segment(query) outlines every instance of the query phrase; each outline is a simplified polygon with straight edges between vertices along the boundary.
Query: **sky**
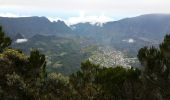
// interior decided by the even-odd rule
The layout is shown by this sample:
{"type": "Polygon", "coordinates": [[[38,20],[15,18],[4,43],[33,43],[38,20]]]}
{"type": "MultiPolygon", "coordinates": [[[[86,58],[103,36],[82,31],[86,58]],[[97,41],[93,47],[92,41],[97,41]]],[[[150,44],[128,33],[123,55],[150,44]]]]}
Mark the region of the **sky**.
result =
{"type": "Polygon", "coordinates": [[[116,20],[123,18],[141,15],[143,14],[158,13],[163,13],[170,14],[170,8],[169,10],[170,4],[170,0],[0,0],[0,16],[7,17],[16,17],[37,16],[43,16],[47,17],[52,21],[57,20],[59,19],[64,21],[68,24],[75,24],[79,22],[93,22],[91,23],[99,22],[103,23],[104,22],[116,20]]]}

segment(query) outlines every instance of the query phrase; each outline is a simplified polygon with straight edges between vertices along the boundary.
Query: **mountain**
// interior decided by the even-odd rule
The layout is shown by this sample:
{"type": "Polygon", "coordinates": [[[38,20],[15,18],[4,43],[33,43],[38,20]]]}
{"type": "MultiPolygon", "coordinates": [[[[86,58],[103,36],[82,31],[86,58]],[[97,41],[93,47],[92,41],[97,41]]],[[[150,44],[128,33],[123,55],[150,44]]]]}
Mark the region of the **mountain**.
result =
{"type": "Polygon", "coordinates": [[[170,32],[170,15],[168,14],[146,14],[148,15],[143,15],[131,18],[127,18],[117,21],[109,22],[104,24],[103,26],[103,30],[107,32],[105,33],[112,34],[122,34],[120,35],[125,36],[129,35],[135,37],[144,37],[156,39],[160,39],[160,36],[162,39],[164,35],[170,32]]]}
{"type": "Polygon", "coordinates": [[[74,32],[80,35],[87,36],[88,35],[89,36],[94,35],[98,35],[98,32],[99,34],[101,30],[100,29],[101,27],[96,24],[92,24],[88,22],[84,23],[80,23],[73,25],[69,26],[74,30],[72,31],[76,31],[74,32]]]}
{"type": "Polygon", "coordinates": [[[115,48],[122,51],[135,52],[135,56],[140,47],[151,45],[158,45],[163,39],[164,35],[170,33],[170,14],[145,14],[147,15],[143,15],[129,18],[125,18],[117,21],[113,21],[105,23],[101,26],[95,25],[89,24],[91,23],[82,23],[76,24],[71,26],[74,32],[74,33],[95,38],[98,42],[113,46],[115,48]],[[130,42],[128,41],[131,40],[130,42]]]}
{"type": "Polygon", "coordinates": [[[7,33],[11,35],[15,35],[19,33],[25,36],[32,36],[36,34],[41,34],[48,35],[52,34],[53,35],[58,35],[63,36],[72,35],[75,33],[80,36],[87,36],[100,37],[105,37],[105,38],[109,37],[110,39],[116,37],[116,39],[120,39],[119,38],[123,39],[128,37],[131,36],[131,38],[136,38],[140,37],[150,39],[161,40],[165,34],[170,33],[170,14],[145,14],[147,15],[136,16],[138,17],[127,18],[116,21],[109,22],[105,23],[101,26],[97,24],[91,25],[93,24],[87,23],[79,23],[68,27],[63,21],[51,22],[46,18],[44,17],[26,17],[16,18],[0,17],[0,25],[2,25],[7,33]]]}
{"type": "Polygon", "coordinates": [[[47,18],[43,17],[28,17],[12,18],[4,17],[0,17],[0,25],[2,25],[4,29],[4,31],[10,35],[11,36],[15,35],[19,33],[23,34],[24,36],[28,36],[28,37],[32,36],[36,34],[43,34],[50,35],[48,34],[59,35],[64,35],[72,33],[72,32],[71,28],[67,26],[64,22],[59,20],[60,21],[55,22],[54,20],[54,22],[50,22],[47,18]]]}
{"type": "Polygon", "coordinates": [[[117,49],[122,50],[126,49],[128,51],[137,51],[141,47],[147,45],[159,44],[162,40],[165,34],[166,34],[170,33],[170,14],[148,14],[144,15],[122,19],[117,21],[113,21],[105,23],[102,26],[97,24],[85,23],[79,23],[74,25],[68,26],[62,21],[52,22],[50,22],[47,18],[43,17],[28,17],[14,18],[0,17],[0,23],[4,28],[5,32],[9,34],[12,38],[16,38],[17,34],[21,34],[25,38],[34,36],[35,34],[48,35],[53,35],[67,37],[71,36],[75,36],[91,38],[91,40],[95,41],[100,44],[109,45],[110,45],[117,49]],[[129,43],[128,40],[133,40],[133,42],[129,43]]]}
{"type": "Polygon", "coordinates": [[[98,35],[106,35],[118,38],[119,37],[125,38],[130,36],[133,37],[145,37],[153,39],[163,39],[163,36],[168,33],[170,33],[170,14],[145,14],[147,15],[136,16],[138,17],[127,18],[116,21],[108,22],[103,24],[102,27],[97,25],[92,25],[89,23],[81,23],[71,26],[73,27],[75,32],[80,34],[84,34],[89,35],[87,34],[93,35],[91,34],[98,35]]]}
{"type": "MultiPolygon", "coordinates": [[[[88,59],[91,55],[95,55],[95,51],[100,47],[109,46],[115,50],[123,52],[124,56],[136,57],[138,51],[141,47],[151,45],[157,46],[162,40],[165,34],[170,33],[170,14],[146,14],[148,15],[143,15],[135,17],[122,19],[121,20],[104,23],[101,27],[97,24],[83,23],[74,24],[76,25],[67,26],[63,21],[51,22],[45,17],[30,17],[14,18],[10,18],[0,17],[0,25],[4,26],[4,31],[8,33],[8,35],[12,36],[14,40],[21,39],[23,38],[29,40],[23,43],[16,43],[18,42],[13,43],[12,47],[21,49],[25,52],[29,52],[30,48],[37,48],[41,51],[47,55],[48,65],[50,69],[55,69],[63,73],[69,74],[80,68],[80,62],[85,59],[88,59]]],[[[96,58],[101,58],[97,56],[96,58]]]]}
{"type": "Polygon", "coordinates": [[[15,35],[12,39],[14,41],[16,41],[18,39],[23,39],[25,37],[21,34],[19,33],[15,35]]]}

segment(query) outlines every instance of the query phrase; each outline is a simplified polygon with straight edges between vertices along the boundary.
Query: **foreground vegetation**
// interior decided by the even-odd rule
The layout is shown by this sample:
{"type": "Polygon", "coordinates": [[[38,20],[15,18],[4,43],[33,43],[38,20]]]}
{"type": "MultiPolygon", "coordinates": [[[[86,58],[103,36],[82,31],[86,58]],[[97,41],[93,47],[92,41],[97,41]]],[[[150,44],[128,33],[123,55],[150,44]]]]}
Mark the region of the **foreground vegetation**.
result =
{"type": "Polygon", "coordinates": [[[14,49],[9,48],[11,41],[4,33],[0,27],[0,98],[3,100],[169,100],[170,98],[170,35],[165,36],[163,43],[161,44],[159,48],[151,47],[150,48],[146,47],[140,49],[138,53],[138,58],[142,66],[140,70],[136,68],[124,68],[120,66],[113,68],[104,67],[100,67],[100,65],[95,65],[88,61],[81,64],[81,70],[67,77],[55,72],[47,74],[46,69],[46,64],[45,55],[36,50],[31,51],[29,56],[25,55],[22,51],[14,49]]]}

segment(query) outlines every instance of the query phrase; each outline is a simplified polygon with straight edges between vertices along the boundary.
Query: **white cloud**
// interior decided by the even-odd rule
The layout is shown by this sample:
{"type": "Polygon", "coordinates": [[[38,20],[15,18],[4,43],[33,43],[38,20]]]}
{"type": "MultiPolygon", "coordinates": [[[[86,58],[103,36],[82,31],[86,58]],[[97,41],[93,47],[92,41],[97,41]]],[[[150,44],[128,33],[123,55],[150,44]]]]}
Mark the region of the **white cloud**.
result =
{"type": "Polygon", "coordinates": [[[47,17],[51,22],[61,20],[65,22],[68,26],[79,23],[83,23],[88,22],[92,24],[96,24],[101,26],[102,24],[108,22],[108,21],[112,21],[114,20],[110,17],[105,16],[104,14],[100,16],[94,15],[88,15],[86,16],[82,11],[79,16],[73,17],[67,18],[69,19],[64,19],[56,17],[47,17]]]}
{"type": "Polygon", "coordinates": [[[28,17],[26,16],[17,14],[11,13],[0,13],[0,17],[28,17]]]}
{"type": "Polygon", "coordinates": [[[64,19],[57,17],[47,17],[49,21],[53,22],[56,21],[57,23],[58,20],[65,21],[64,19]]]}
{"type": "Polygon", "coordinates": [[[129,39],[121,40],[128,43],[134,43],[136,41],[134,39],[130,38],[129,39]]]}
{"type": "Polygon", "coordinates": [[[23,43],[29,41],[26,39],[18,39],[14,42],[19,43],[23,43]]]}
{"type": "Polygon", "coordinates": [[[0,13],[0,16],[3,17],[20,17],[18,15],[10,13],[0,13]]]}
{"type": "Polygon", "coordinates": [[[76,17],[70,17],[67,21],[66,23],[69,25],[78,24],[76,23],[81,23],[90,22],[92,24],[96,24],[97,23],[102,24],[109,21],[113,21],[113,19],[104,15],[98,16],[85,16],[85,14],[83,13],[81,13],[80,16],[76,17]]]}
{"type": "Polygon", "coordinates": [[[128,41],[129,43],[133,43],[135,41],[133,39],[129,39],[128,41]]]}

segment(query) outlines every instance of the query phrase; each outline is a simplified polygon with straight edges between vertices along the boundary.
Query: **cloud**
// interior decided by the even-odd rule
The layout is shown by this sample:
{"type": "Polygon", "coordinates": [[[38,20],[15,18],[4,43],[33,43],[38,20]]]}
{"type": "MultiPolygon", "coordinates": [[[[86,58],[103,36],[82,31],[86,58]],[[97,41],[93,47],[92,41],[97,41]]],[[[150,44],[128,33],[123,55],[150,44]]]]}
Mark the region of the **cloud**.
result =
{"type": "Polygon", "coordinates": [[[38,13],[41,12],[56,12],[61,11],[66,12],[70,12],[77,11],[75,12],[81,11],[94,12],[115,13],[120,13],[122,14],[133,13],[131,14],[138,13],[162,13],[167,12],[165,13],[170,13],[170,9],[168,9],[170,5],[170,1],[168,0],[0,0],[0,9],[2,9],[9,10],[9,9],[13,10],[29,12],[34,12],[34,11],[38,13]]]}
{"type": "Polygon", "coordinates": [[[136,41],[134,39],[130,38],[129,39],[121,40],[124,42],[130,43],[134,43],[136,41]]]}
{"type": "MultiPolygon", "coordinates": [[[[103,13],[110,16],[114,17],[114,19],[119,19],[121,18],[135,16],[144,14],[155,13],[170,13],[170,9],[169,8],[170,4],[170,0],[0,0],[0,12],[8,12],[17,13],[25,15],[40,16],[47,16],[51,17],[52,16],[56,16],[62,18],[68,18],[66,19],[69,24],[78,23],[75,21],[82,20],[80,21],[88,20],[101,20],[102,18],[102,23],[110,19],[105,17],[105,16],[100,15],[103,13]],[[80,14],[78,13],[82,11],[83,11],[87,13],[92,13],[88,16],[84,16],[84,20],[79,16],[75,17],[73,16],[80,14]],[[94,15],[95,16],[92,16],[90,15],[94,15]]],[[[53,17],[48,19],[52,20],[57,20],[53,17]]],[[[12,16],[19,16],[17,15],[9,15],[12,16]]]]}
{"type": "Polygon", "coordinates": [[[18,15],[10,13],[0,13],[0,16],[3,17],[20,17],[18,15]]]}
{"type": "Polygon", "coordinates": [[[66,22],[64,21],[67,21],[63,19],[58,17],[47,17],[49,21],[53,22],[56,21],[57,22],[59,20],[66,22]]]}
{"type": "Polygon", "coordinates": [[[18,39],[14,42],[19,43],[23,43],[29,41],[26,39],[18,39]]]}
{"type": "Polygon", "coordinates": [[[3,17],[29,17],[27,16],[21,15],[12,13],[0,13],[0,16],[3,17]]]}
{"type": "Polygon", "coordinates": [[[94,16],[88,15],[90,16],[85,16],[85,14],[83,13],[81,13],[80,16],[76,17],[72,17],[68,18],[66,23],[69,25],[78,24],[76,23],[81,23],[90,22],[92,24],[96,24],[97,23],[102,24],[109,21],[113,21],[114,20],[110,17],[108,17],[104,15],[99,16],[93,15],[94,16]]]}
{"type": "Polygon", "coordinates": [[[113,18],[106,16],[103,14],[99,16],[95,15],[85,15],[82,11],[79,15],[79,16],[70,17],[66,19],[64,19],[57,17],[47,17],[51,22],[61,20],[65,22],[68,26],[73,25],[79,23],[84,23],[88,22],[92,24],[102,25],[104,23],[111,21],[113,21],[113,18]]]}

